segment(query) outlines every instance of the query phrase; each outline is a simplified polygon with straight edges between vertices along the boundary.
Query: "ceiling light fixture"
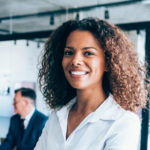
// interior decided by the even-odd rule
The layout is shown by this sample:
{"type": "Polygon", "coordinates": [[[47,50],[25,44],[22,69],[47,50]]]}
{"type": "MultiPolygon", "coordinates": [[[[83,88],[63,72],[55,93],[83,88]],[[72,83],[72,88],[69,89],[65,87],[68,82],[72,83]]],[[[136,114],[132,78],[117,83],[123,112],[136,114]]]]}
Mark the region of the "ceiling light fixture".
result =
{"type": "Polygon", "coordinates": [[[38,40],[37,44],[37,48],[40,48],[40,42],[38,40]]]}
{"type": "Polygon", "coordinates": [[[80,19],[79,12],[77,12],[75,20],[76,19],[78,22],[80,19]]]}
{"type": "Polygon", "coordinates": [[[29,46],[29,41],[27,39],[26,46],[29,46]]]}
{"type": "Polygon", "coordinates": [[[104,17],[105,19],[109,19],[110,18],[108,9],[107,8],[104,12],[104,17]]]}
{"type": "Polygon", "coordinates": [[[51,15],[50,18],[50,25],[54,25],[54,15],[51,15]]]}
{"type": "Polygon", "coordinates": [[[15,39],[14,41],[14,45],[16,45],[17,41],[15,39]]]}

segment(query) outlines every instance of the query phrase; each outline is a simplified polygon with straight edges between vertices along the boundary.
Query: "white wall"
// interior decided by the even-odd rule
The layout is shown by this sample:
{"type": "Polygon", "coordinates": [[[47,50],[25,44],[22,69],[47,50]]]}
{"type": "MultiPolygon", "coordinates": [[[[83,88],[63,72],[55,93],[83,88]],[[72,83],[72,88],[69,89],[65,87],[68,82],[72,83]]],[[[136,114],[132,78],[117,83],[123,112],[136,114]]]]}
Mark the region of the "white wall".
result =
{"type": "Polygon", "coordinates": [[[38,58],[43,47],[43,43],[38,49],[37,46],[37,42],[33,41],[29,41],[29,46],[25,45],[27,41],[23,40],[18,40],[15,45],[13,41],[0,42],[0,137],[5,137],[8,130],[10,115],[11,117],[14,113],[12,104],[13,102],[14,92],[13,94],[16,84],[17,83],[24,82],[28,82],[35,83],[36,87],[37,99],[36,105],[38,110],[45,113],[46,114],[48,114],[48,110],[44,103],[42,95],[37,86],[37,78],[38,70],[37,68],[38,58]],[[10,87],[10,93],[6,93],[7,87],[10,87]]]}

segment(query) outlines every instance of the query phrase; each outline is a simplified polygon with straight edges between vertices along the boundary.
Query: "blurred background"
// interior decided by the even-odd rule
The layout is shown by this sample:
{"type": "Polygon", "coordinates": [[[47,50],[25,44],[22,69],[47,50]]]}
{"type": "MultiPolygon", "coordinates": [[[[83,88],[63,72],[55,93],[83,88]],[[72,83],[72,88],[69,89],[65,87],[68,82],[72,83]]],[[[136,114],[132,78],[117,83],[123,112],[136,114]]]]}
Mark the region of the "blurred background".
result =
{"type": "MultiPolygon", "coordinates": [[[[6,134],[8,130],[10,117],[14,114],[13,105],[12,107],[14,93],[14,89],[21,87],[30,87],[36,90],[37,94],[37,100],[36,105],[37,109],[44,113],[48,115],[49,113],[47,106],[45,104],[37,82],[38,68],[39,57],[42,50],[45,42],[52,31],[65,21],[71,19],[75,19],[79,20],[88,17],[98,17],[106,20],[117,25],[127,33],[134,43],[137,49],[140,58],[143,62],[147,61],[149,66],[150,64],[150,0],[54,0],[0,0],[0,138],[5,138],[6,134]]],[[[149,113],[148,109],[140,111],[139,115],[142,116],[142,122],[141,139],[139,143],[139,150],[150,150],[150,130],[149,132],[150,124],[149,113]]],[[[147,108],[149,108],[149,104],[147,104],[147,108]]],[[[148,69],[148,76],[150,71],[148,69]]]]}

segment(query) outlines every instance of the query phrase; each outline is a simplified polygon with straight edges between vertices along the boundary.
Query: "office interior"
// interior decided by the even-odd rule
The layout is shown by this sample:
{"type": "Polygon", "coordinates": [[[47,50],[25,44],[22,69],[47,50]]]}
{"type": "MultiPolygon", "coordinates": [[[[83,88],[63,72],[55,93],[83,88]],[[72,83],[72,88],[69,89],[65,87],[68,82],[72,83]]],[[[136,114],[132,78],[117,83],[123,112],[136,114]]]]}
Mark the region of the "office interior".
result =
{"type": "MultiPolygon", "coordinates": [[[[8,130],[10,118],[14,113],[12,102],[13,104],[14,89],[23,86],[34,88],[37,94],[37,98],[36,105],[37,109],[46,114],[49,115],[50,111],[44,101],[38,85],[38,70],[41,52],[48,37],[52,31],[65,21],[72,19],[82,19],[86,17],[99,17],[117,25],[126,32],[136,46],[140,58],[144,63],[146,61],[150,66],[150,0],[80,0],[54,0],[56,1],[48,0],[0,0],[0,83],[0,137],[1,139],[5,138],[8,130]]],[[[141,138],[139,144],[139,150],[150,150],[150,113],[148,109],[144,109],[138,114],[142,117],[141,132],[141,138]]],[[[146,107],[149,108],[149,102],[146,107]]],[[[150,72],[148,69],[148,76],[150,72]]]]}

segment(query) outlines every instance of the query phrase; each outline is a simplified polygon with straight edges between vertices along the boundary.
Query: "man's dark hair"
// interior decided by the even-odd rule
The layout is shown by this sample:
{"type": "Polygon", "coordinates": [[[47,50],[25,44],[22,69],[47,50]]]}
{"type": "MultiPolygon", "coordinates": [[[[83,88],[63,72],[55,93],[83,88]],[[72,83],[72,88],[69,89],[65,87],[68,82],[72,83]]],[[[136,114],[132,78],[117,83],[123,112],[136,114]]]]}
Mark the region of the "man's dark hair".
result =
{"type": "Polygon", "coordinates": [[[29,88],[20,88],[15,90],[15,95],[17,92],[21,92],[21,94],[22,96],[30,98],[34,101],[36,100],[36,94],[34,90],[29,88]]]}

